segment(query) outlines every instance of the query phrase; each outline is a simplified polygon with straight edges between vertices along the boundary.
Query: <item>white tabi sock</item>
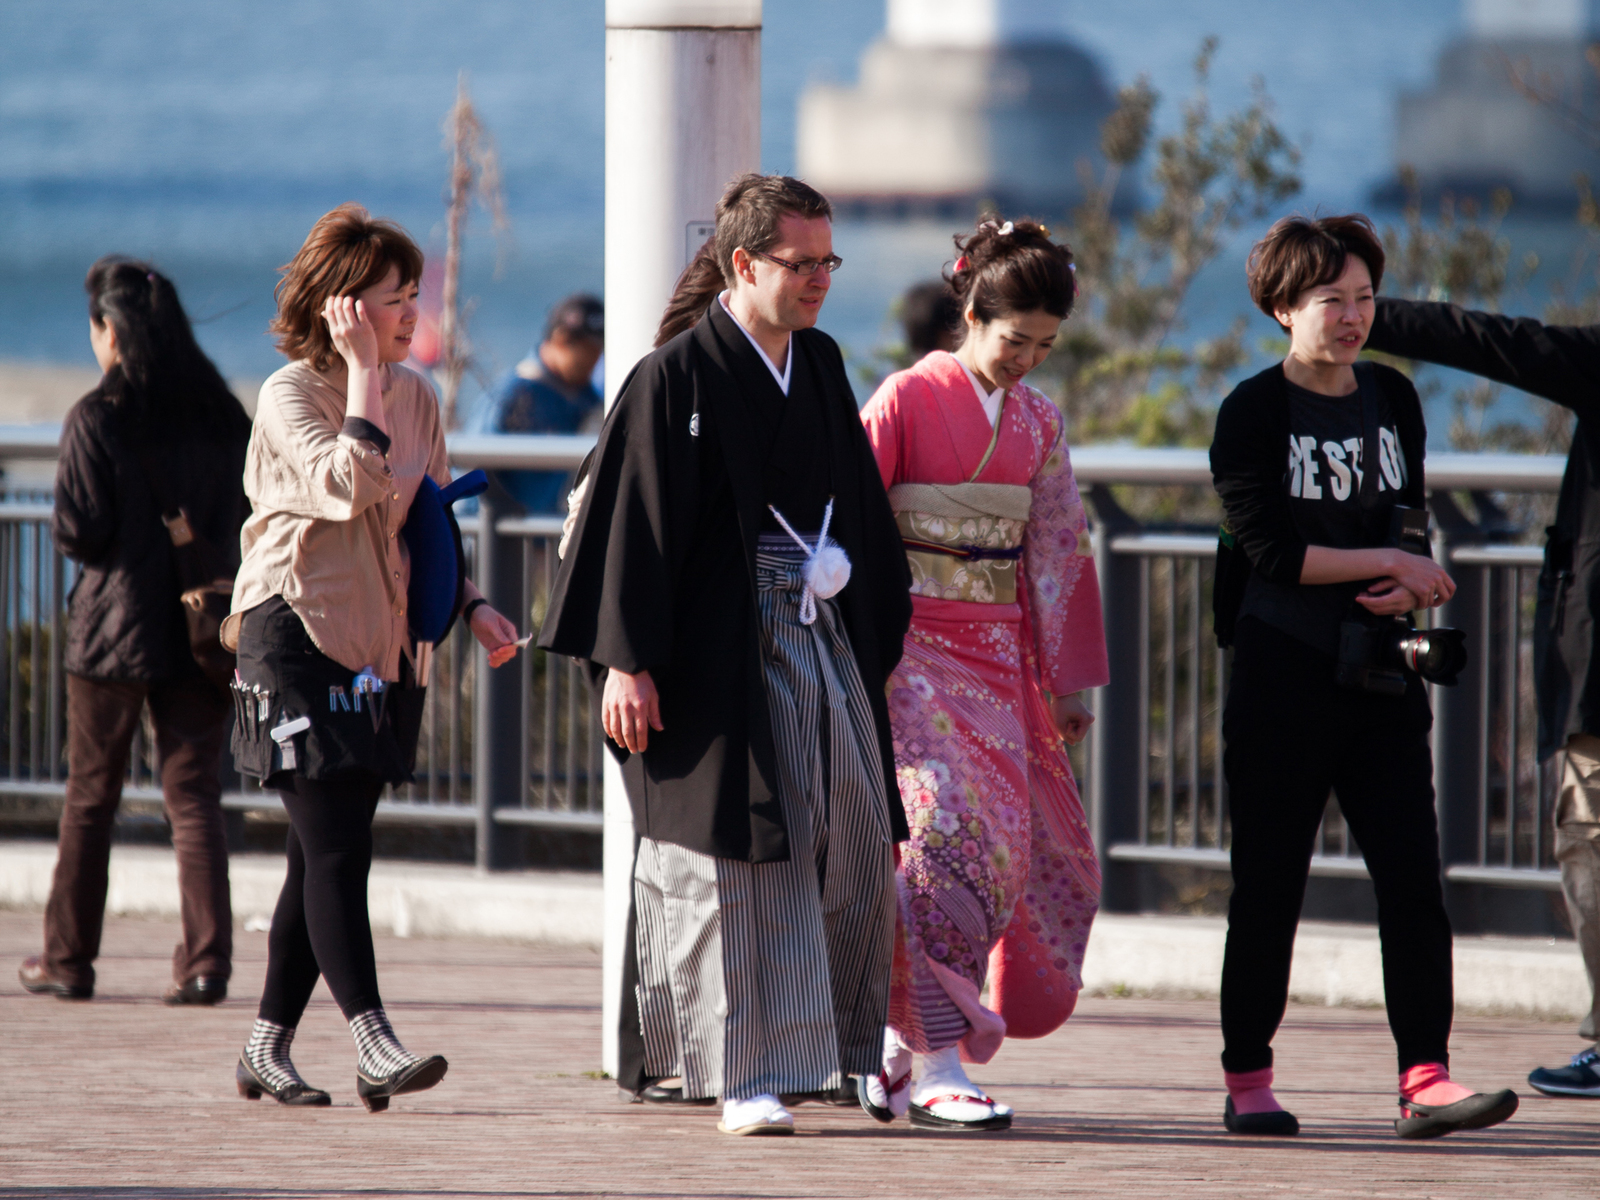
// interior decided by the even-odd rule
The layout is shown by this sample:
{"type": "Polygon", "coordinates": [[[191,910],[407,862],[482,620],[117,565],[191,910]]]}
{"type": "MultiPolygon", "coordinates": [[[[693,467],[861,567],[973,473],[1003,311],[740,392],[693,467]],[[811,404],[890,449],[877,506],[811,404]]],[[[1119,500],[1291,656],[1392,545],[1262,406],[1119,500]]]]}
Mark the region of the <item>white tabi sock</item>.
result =
{"type": "MultiPolygon", "coordinates": [[[[952,1095],[978,1097],[984,1096],[984,1090],[970,1081],[961,1064],[957,1045],[923,1055],[923,1073],[913,1088],[912,1102],[924,1108],[932,1101],[952,1095]]],[[[953,1120],[980,1120],[990,1115],[1010,1115],[1013,1111],[1009,1106],[993,1102],[987,1103],[976,1099],[971,1105],[952,1102],[938,1114],[953,1120]]]]}
{"type": "Polygon", "coordinates": [[[763,1094],[744,1100],[725,1100],[722,1123],[729,1130],[738,1130],[750,1125],[761,1123],[793,1126],[795,1120],[776,1095],[763,1094]]]}
{"type": "Polygon", "coordinates": [[[913,1055],[892,1026],[885,1025],[882,1063],[882,1076],[862,1076],[857,1085],[863,1088],[870,1103],[878,1108],[888,1110],[893,1117],[905,1116],[911,1102],[911,1089],[909,1077],[913,1064],[913,1055]],[[885,1077],[891,1085],[898,1083],[903,1085],[892,1092],[884,1083],[885,1077]]]}
{"type": "Polygon", "coordinates": [[[983,1095],[983,1091],[969,1080],[960,1061],[958,1046],[949,1047],[923,1054],[923,1070],[914,1088],[913,1099],[918,1105],[926,1105],[929,1100],[954,1094],[977,1097],[983,1095]]]}

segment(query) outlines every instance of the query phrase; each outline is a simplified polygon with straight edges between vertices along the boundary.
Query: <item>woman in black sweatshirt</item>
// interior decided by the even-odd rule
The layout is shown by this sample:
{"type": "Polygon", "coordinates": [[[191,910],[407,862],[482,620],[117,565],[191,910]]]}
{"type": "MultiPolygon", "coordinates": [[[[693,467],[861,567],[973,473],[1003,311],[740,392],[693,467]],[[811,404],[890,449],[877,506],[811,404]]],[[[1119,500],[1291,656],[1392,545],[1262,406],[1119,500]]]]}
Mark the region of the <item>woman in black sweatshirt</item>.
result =
{"type": "Polygon", "coordinates": [[[1292,347],[1284,362],[1238,385],[1219,411],[1210,462],[1233,544],[1230,565],[1248,572],[1242,588],[1230,588],[1219,570],[1218,637],[1236,647],[1223,723],[1234,880],[1221,991],[1226,1128],[1235,1133],[1294,1134],[1299,1124],[1272,1095],[1272,1040],[1286,1006],[1293,944],[1317,830],[1331,789],[1362,851],[1377,893],[1388,1017],[1397,1044],[1402,1137],[1430,1137],[1501,1122],[1516,1110],[1515,1093],[1475,1094],[1449,1080],[1447,1045],[1452,1013],[1451,929],[1443,906],[1429,739],[1432,720],[1425,686],[1414,672],[1391,677],[1389,694],[1338,682],[1342,627],[1351,621],[1373,629],[1449,599],[1455,584],[1433,560],[1390,544],[1397,509],[1423,510],[1425,427],[1416,390],[1400,372],[1357,361],[1370,329],[1385,257],[1365,216],[1280,220],[1250,254],[1251,299],[1289,332],[1292,347]]]}

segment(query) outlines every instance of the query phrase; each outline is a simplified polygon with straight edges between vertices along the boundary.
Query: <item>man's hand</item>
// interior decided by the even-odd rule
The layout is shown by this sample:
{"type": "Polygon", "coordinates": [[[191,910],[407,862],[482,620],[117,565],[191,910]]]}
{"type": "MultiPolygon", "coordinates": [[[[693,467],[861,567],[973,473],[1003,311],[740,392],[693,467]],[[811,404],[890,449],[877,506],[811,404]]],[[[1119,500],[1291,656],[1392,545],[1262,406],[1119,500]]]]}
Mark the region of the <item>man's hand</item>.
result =
{"type": "Polygon", "coordinates": [[[1055,726],[1069,745],[1078,745],[1087,734],[1095,718],[1076,694],[1054,697],[1051,703],[1051,716],[1055,726]]]}
{"type": "Polygon", "coordinates": [[[660,715],[659,695],[648,670],[631,675],[612,669],[608,673],[602,697],[602,726],[607,736],[633,753],[643,752],[647,748],[649,729],[664,730],[660,715]]]}

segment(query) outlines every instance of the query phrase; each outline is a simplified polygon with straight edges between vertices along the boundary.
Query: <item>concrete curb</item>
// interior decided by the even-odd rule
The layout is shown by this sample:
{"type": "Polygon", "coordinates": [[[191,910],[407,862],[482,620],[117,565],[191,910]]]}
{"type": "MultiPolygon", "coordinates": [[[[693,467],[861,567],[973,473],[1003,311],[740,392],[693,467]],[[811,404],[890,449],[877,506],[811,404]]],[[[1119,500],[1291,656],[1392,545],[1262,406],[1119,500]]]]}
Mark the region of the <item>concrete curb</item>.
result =
{"type": "MultiPolygon", "coordinates": [[[[600,947],[603,937],[601,876],[597,873],[532,871],[479,875],[467,867],[384,860],[373,865],[369,893],[374,929],[401,937],[462,937],[600,947]]],[[[1096,919],[1083,971],[1085,987],[1092,990],[1216,995],[1227,926],[1221,918],[1103,915],[1096,919]]],[[[1588,1012],[1591,993],[1574,943],[1532,938],[1458,937],[1455,941],[1455,991],[1457,1008],[1549,1018],[1579,1018],[1588,1012]]],[[[1297,939],[1290,994],[1304,1003],[1382,1006],[1382,972],[1376,930],[1362,925],[1302,923],[1297,939]]],[[[107,909],[112,914],[171,918],[177,916],[176,864],[170,849],[117,845],[112,854],[107,909]]],[[[57,850],[52,842],[0,841],[0,909],[42,910],[48,897],[57,850]]],[[[230,871],[235,919],[262,928],[271,915],[283,880],[284,859],[276,855],[233,855],[230,871]]]]}
{"type": "MultiPolygon", "coordinates": [[[[1227,924],[1222,918],[1104,915],[1095,920],[1083,970],[1084,987],[1093,990],[1217,995],[1227,924]]],[[[1454,940],[1454,988],[1457,1009],[1550,1018],[1582,1018],[1590,1009],[1590,989],[1576,945],[1570,941],[1536,938],[1458,937],[1454,940]]],[[[1379,941],[1375,927],[1303,921],[1298,930],[1290,986],[1291,996],[1302,1003],[1382,1007],[1384,999],[1379,941]]]]}
{"type": "MultiPolygon", "coordinates": [[[[594,873],[543,871],[507,872],[482,877],[467,867],[384,860],[375,863],[369,879],[369,902],[374,930],[400,937],[467,937],[599,947],[602,937],[600,876],[594,873]]],[[[107,912],[116,915],[176,917],[178,913],[177,867],[172,851],[160,847],[115,846],[111,857],[107,912]]],[[[0,909],[42,910],[48,898],[56,856],[55,843],[43,842],[0,842],[0,909]]],[[[251,927],[265,927],[284,881],[285,861],[281,855],[235,854],[229,862],[234,919],[251,927]]]]}

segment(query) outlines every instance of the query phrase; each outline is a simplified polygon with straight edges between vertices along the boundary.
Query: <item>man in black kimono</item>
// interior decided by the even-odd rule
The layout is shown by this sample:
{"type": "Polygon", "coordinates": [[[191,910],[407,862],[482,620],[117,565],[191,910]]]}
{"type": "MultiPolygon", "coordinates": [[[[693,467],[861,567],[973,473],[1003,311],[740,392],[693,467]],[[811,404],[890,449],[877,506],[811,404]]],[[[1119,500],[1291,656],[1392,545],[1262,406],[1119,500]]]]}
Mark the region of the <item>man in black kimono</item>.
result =
{"type": "Polygon", "coordinates": [[[718,205],[716,259],[729,290],[702,294],[704,317],[640,362],[624,385],[601,433],[539,644],[589,663],[602,688],[602,722],[623,769],[639,843],[623,1010],[621,1084],[637,1092],[662,1077],[681,1076],[683,1100],[721,1096],[726,1133],[792,1133],[793,1120],[778,1097],[837,1089],[845,1075],[879,1070],[895,916],[893,843],[907,836],[894,771],[883,683],[899,658],[911,611],[905,555],[835,342],[813,328],[833,271],[830,206],[820,194],[794,179],[747,175],[733,182],[718,205]],[[822,531],[850,560],[849,582],[837,591],[810,566],[822,531]]]}
{"type": "MultiPolygon", "coordinates": [[[[1477,374],[1553,401],[1573,411],[1578,417],[1538,586],[1533,635],[1539,757],[1558,754],[1561,779],[1555,814],[1555,850],[1569,913],[1591,986],[1591,1010],[1580,1025],[1579,1036],[1593,1043],[1600,1037],[1600,661],[1595,654],[1596,595],[1600,579],[1600,326],[1553,326],[1531,319],[1468,311],[1450,304],[1380,299],[1368,347],[1477,374]]],[[[1550,1095],[1600,1097],[1600,1049],[1591,1045],[1565,1067],[1536,1069],[1528,1079],[1533,1088],[1550,1095]]]]}

